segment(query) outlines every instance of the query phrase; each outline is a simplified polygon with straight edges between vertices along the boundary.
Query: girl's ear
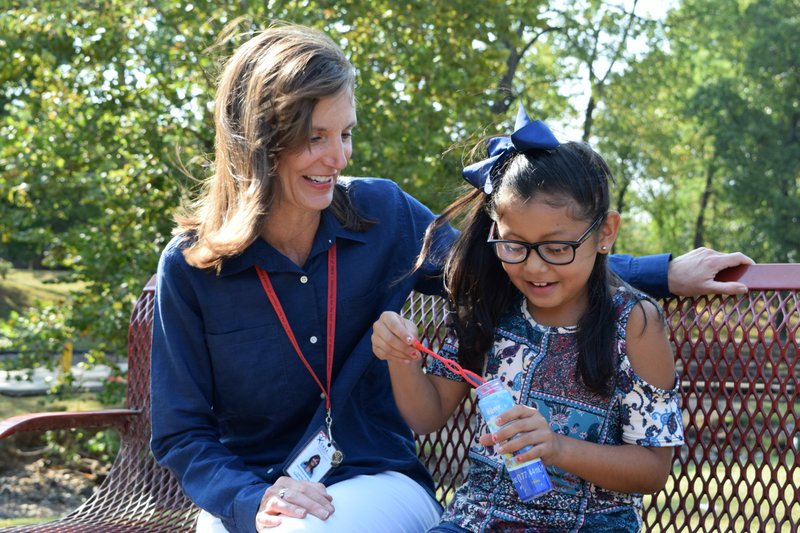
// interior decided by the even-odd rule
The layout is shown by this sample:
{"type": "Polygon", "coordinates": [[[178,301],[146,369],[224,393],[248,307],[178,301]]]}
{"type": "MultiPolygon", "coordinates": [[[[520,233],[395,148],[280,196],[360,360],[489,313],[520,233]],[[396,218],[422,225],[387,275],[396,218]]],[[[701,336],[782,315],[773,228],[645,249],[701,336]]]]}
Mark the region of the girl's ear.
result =
{"type": "Polygon", "coordinates": [[[617,212],[612,210],[607,212],[606,217],[604,221],[598,230],[598,235],[599,237],[597,245],[599,253],[609,253],[613,246],[618,232],[621,220],[620,214],[617,212]]]}

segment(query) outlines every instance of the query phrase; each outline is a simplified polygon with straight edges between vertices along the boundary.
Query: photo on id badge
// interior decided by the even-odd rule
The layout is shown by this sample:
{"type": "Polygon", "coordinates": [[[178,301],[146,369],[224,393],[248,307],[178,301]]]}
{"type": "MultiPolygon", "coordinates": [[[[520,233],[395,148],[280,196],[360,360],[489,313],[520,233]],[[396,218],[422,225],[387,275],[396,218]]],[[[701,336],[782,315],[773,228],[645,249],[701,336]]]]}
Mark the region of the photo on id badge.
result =
{"type": "Polygon", "coordinates": [[[284,470],[285,474],[295,479],[316,482],[322,482],[328,475],[334,467],[341,463],[343,455],[334,442],[330,441],[324,429],[320,429],[308,443],[294,456],[284,470]]]}

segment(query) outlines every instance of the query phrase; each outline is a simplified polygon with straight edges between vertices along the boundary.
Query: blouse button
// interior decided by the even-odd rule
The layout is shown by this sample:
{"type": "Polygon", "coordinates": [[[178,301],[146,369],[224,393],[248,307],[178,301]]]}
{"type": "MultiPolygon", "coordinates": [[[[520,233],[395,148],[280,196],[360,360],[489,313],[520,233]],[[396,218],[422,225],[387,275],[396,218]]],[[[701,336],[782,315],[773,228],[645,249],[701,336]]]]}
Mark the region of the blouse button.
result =
{"type": "Polygon", "coordinates": [[[310,338],[310,342],[313,344],[316,344],[318,340],[319,339],[315,336],[313,336],[310,338]]]}
{"type": "Polygon", "coordinates": [[[303,285],[304,284],[308,282],[308,277],[305,275],[304,275],[300,277],[300,281],[303,285]]]}

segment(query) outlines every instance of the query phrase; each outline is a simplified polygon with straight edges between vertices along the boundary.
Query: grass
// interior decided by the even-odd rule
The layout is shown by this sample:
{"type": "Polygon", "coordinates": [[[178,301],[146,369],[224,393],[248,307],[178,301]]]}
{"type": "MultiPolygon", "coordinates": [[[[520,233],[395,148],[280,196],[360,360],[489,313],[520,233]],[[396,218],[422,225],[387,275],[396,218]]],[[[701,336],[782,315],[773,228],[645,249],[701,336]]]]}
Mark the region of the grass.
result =
{"type": "Polygon", "coordinates": [[[0,528],[13,527],[28,525],[38,524],[47,522],[55,520],[58,517],[51,517],[49,518],[27,518],[5,519],[0,519],[0,528]]]}
{"type": "Polygon", "coordinates": [[[29,413],[51,411],[85,411],[109,408],[97,400],[95,393],[87,392],[73,395],[72,397],[59,399],[48,396],[17,396],[13,397],[0,394],[0,422],[12,416],[29,413]]]}
{"type": "Polygon", "coordinates": [[[82,283],[76,282],[60,282],[65,277],[65,273],[54,271],[19,269],[11,269],[5,277],[0,277],[0,320],[7,319],[12,310],[21,311],[32,305],[37,301],[55,303],[68,299],[71,291],[81,289],[82,283]]]}

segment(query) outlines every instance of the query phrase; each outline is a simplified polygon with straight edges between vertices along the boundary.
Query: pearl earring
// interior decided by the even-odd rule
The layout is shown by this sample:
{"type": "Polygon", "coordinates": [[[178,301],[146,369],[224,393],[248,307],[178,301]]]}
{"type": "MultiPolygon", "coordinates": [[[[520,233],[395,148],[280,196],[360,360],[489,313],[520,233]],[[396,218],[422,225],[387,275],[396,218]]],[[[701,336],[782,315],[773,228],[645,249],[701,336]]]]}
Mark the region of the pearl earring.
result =
{"type": "Polygon", "coordinates": [[[608,247],[606,245],[602,245],[600,248],[601,252],[606,252],[608,251],[608,247]]]}

